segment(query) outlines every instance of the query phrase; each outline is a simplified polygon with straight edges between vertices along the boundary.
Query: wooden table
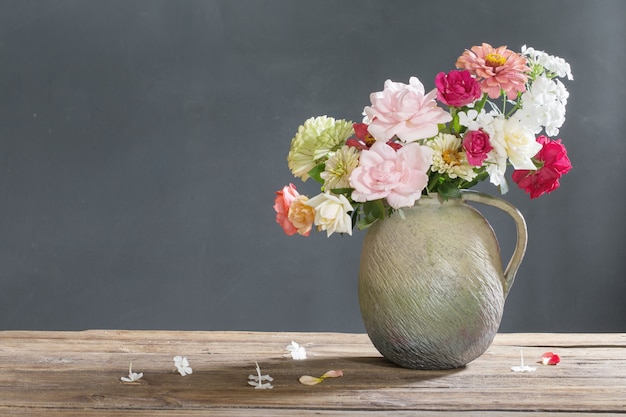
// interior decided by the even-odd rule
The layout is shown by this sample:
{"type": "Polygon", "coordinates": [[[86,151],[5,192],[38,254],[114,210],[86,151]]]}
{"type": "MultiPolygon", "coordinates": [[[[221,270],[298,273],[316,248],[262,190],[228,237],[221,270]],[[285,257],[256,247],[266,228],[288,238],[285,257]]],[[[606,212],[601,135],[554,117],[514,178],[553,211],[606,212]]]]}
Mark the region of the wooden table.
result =
{"type": "Polygon", "coordinates": [[[580,416],[626,414],[626,334],[499,334],[491,347],[483,356],[461,369],[446,371],[418,371],[399,368],[382,359],[364,334],[309,333],[117,331],[98,330],[80,332],[0,331],[0,416],[295,416],[378,416],[392,414],[399,416],[520,416],[532,411],[536,415],[580,416]],[[297,381],[302,374],[317,376],[331,369],[344,371],[343,377],[325,380],[316,386],[304,386],[297,381]],[[255,360],[263,373],[273,377],[273,390],[256,389],[248,384],[248,376],[255,373],[255,360]],[[306,347],[309,358],[297,361],[285,356],[287,346],[292,340],[306,347]],[[177,355],[187,356],[194,373],[186,376],[176,373],[173,358],[177,355]],[[534,364],[546,350],[560,354],[561,363],[555,366],[534,364]],[[512,373],[511,366],[520,364],[520,349],[524,354],[526,364],[537,366],[536,372],[512,373]],[[133,383],[121,382],[120,377],[127,376],[130,361],[134,372],[144,372],[143,378],[133,383]]]}

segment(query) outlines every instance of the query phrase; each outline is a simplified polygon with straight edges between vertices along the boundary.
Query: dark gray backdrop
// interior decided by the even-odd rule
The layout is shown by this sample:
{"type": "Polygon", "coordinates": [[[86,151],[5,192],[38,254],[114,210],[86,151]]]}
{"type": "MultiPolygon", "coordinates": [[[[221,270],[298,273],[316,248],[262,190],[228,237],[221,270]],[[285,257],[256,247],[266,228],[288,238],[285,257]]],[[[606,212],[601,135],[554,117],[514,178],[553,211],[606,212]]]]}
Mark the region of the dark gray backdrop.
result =
{"type": "MultiPolygon", "coordinates": [[[[0,329],[85,329],[90,328],[252,330],[363,331],[356,294],[361,232],[351,237],[286,237],[274,221],[273,192],[294,179],[285,165],[289,144],[299,124],[311,116],[324,114],[358,121],[371,91],[379,91],[387,78],[405,82],[414,74],[430,89],[437,71],[449,71],[465,48],[485,42],[518,50],[524,43],[563,57],[572,64],[575,81],[566,84],[571,94],[566,124],[560,132],[574,166],[556,193],[532,201],[514,185],[507,196],[526,216],[530,235],[529,249],[507,303],[501,331],[625,331],[624,176],[625,31],[626,1],[431,1],[165,1],[5,0],[0,2],[0,329]]],[[[502,242],[503,257],[508,259],[514,237],[513,224],[497,213],[487,213],[502,242]]],[[[296,182],[303,193],[316,194],[315,184],[296,182]]],[[[486,183],[482,190],[497,194],[497,190],[486,183]]]]}

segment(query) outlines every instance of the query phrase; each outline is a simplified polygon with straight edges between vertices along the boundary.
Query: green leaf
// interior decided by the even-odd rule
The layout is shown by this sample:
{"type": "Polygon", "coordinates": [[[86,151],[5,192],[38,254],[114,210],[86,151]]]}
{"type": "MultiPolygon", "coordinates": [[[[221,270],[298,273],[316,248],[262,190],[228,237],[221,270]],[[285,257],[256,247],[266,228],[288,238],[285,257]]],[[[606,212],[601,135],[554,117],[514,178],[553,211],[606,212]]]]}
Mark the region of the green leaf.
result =
{"type": "Polygon", "coordinates": [[[368,228],[369,227],[379,219],[363,218],[358,221],[357,226],[359,230],[363,230],[368,228]]]}
{"type": "Polygon", "coordinates": [[[321,177],[321,173],[324,172],[325,168],[325,163],[320,163],[310,170],[308,173],[309,176],[319,183],[323,185],[324,181],[321,177]]]}
{"type": "Polygon", "coordinates": [[[484,93],[480,101],[474,106],[474,110],[475,110],[479,113],[480,113],[482,109],[483,109],[488,97],[487,93],[484,93]]]}
{"type": "Polygon", "coordinates": [[[347,196],[351,194],[354,189],[352,188],[333,188],[335,189],[331,189],[330,191],[335,194],[342,194],[347,196]]]}
{"type": "Polygon", "coordinates": [[[362,204],[363,217],[357,221],[357,227],[362,230],[367,228],[377,221],[384,219],[386,211],[382,199],[372,201],[368,201],[362,204]]]}
{"type": "Polygon", "coordinates": [[[467,181],[462,182],[459,186],[460,189],[467,189],[472,187],[489,177],[489,173],[485,170],[481,171],[483,172],[478,173],[476,177],[471,181],[467,182],[467,181]]]}
{"type": "Polygon", "coordinates": [[[438,193],[446,202],[450,198],[461,198],[461,193],[457,185],[451,182],[445,182],[440,184],[438,188],[438,193]]]}
{"type": "Polygon", "coordinates": [[[460,133],[461,126],[460,123],[459,119],[458,112],[455,111],[453,116],[452,123],[452,128],[454,132],[460,133]]]}
{"type": "Polygon", "coordinates": [[[354,209],[351,214],[352,225],[352,229],[354,229],[358,222],[360,217],[360,204],[356,204],[355,206],[354,204],[354,209]]]}
{"type": "Polygon", "coordinates": [[[378,219],[384,219],[385,211],[384,205],[381,199],[377,199],[379,200],[368,201],[363,204],[363,209],[366,216],[371,216],[378,219]]]}
{"type": "Polygon", "coordinates": [[[441,174],[440,174],[436,172],[431,172],[429,176],[429,182],[427,188],[429,192],[436,192],[438,184],[439,184],[441,178],[442,178],[441,174]]]}

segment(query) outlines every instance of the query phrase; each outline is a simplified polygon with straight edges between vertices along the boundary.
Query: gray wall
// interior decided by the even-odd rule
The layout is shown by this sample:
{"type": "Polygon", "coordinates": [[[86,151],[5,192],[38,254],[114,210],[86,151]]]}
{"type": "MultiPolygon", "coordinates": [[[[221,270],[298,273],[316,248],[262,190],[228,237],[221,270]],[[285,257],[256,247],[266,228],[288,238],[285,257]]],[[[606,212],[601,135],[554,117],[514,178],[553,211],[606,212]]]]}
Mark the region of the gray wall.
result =
{"type": "MultiPolygon", "coordinates": [[[[274,221],[273,192],[293,179],[285,164],[289,143],[298,125],[310,116],[325,114],[359,121],[370,92],[380,90],[386,78],[405,82],[415,74],[431,89],[436,72],[450,70],[463,50],[484,41],[518,50],[524,43],[563,57],[572,64],[575,81],[569,84],[568,120],[560,133],[574,166],[557,192],[533,201],[514,186],[506,198],[518,206],[527,219],[530,236],[529,249],[507,303],[501,331],[626,331],[624,236],[624,176],[625,31],[626,1],[534,0],[521,2],[483,1],[213,1],[54,1],[0,1],[0,329],[85,329],[89,328],[251,330],[363,331],[356,294],[361,232],[352,237],[286,237],[274,221]]],[[[487,212],[500,238],[505,259],[510,254],[514,233],[512,223],[502,216],[487,212]]],[[[317,193],[315,184],[296,182],[302,192],[317,193]]],[[[497,190],[486,183],[482,190],[497,194],[497,190]]]]}

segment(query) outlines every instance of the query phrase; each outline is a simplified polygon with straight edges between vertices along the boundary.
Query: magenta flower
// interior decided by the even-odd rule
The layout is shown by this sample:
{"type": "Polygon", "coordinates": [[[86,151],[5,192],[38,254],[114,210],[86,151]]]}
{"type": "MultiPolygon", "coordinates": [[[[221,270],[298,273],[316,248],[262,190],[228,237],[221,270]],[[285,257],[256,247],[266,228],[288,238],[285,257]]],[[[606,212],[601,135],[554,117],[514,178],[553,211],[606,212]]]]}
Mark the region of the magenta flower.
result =
{"type": "Polygon", "coordinates": [[[452,121],[450,114],[438,107],[435,100],[436,89],[425,95],[424,86],[416,77],[411,77],[408,85],[389,80],[385,82],[383,91],[375,92],[370,95],[371,106],[365,107],[364,111],[370,123],[368,127],[369,133],[378,141],[387,142],[395,136],[406,143],[435,136],[438,132],[438,124],[452,121]]]}
{"type": "Polygon", "coordinates": [[[408,144],[397,151],[384,142],[375,142],[369,150],[365,150],[361,153],[359,166],[352,171],[350,178],[350,183],[353,188],[352,199],[357,202],[370,201],[385,198],[392,208],[410,207],[420,198],[422,190],[426,187],[428,180],[426,173],[432,163],[432,149],[415,143],[408,144]]]}
{"type": "Polygon", "coordinates": [[[469,71],[465,70],[455,70],[448,73],[441,72],[436,76],[435,83],[437,90],[437,96],[438,100],[449,106],[456,107],[461,107],[473,102],[480,98],[482,94],[481,87],[477,80],[473,77],[469,71]]]}
{"type": "Polygon", "coordinates": [[[537,138],[537,141],[543,145],[542,149],[535,155],[534,159],[543,165],[535,170],[515,170],[512,174],[512,178],[520,188],[524,190],[529,194],[531,199],[536,198],[546,193],[550,193],[560,186],[559,179],[570,170],[572,166],[565,149],[560,140],[551,140],[547,137],[542,135],[537,138]]]}
{"type": "Polygon", "coordinates": [[[493,148],[490,142],[489,134],[481,129],[477,130],[472,130],[465,133],[463,140],[463,147],[466,153],[467,158],[470,165],[478,167],[482,166],[483,161],[487,158],[488,154],[493,148]]]}

